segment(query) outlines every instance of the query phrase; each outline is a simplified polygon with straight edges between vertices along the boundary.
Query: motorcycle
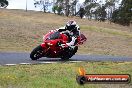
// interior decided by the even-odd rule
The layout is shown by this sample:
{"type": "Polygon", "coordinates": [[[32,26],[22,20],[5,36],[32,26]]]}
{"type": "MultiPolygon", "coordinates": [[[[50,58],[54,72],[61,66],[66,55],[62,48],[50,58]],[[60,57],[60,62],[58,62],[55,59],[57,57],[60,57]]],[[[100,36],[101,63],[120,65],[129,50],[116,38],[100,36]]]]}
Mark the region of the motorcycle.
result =
{"type": "Polygon", "coordinates": [[[67,60],[73,56],[77,52],[78,48],[78,46],[84,44],[82,43],[88,39],[82,34],[79,36],[78,36],[75,46],[73,46],[73,48],[68,47],[66,44],[69,40],[69,35],[68,37],[67,33],[61,33],[57,31],[53,31],[51,32],[50,32],[43,36],[43,43],[40,44],[40,45],[33,49],[33,50],[30,55],[30,57],[32,60],[36,60],[42,57],[55,58],[61,58],[63,60],[67,60]]]}

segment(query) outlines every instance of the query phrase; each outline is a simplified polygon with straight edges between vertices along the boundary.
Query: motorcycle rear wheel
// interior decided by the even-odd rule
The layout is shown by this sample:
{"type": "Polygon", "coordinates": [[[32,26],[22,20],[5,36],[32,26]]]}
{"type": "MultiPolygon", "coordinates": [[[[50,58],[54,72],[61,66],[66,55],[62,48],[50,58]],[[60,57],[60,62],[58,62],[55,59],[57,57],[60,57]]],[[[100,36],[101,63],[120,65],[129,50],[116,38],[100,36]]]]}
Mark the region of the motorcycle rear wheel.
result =
{"type": "MultiPolygon", "coordinates": [[[[70,49],[66,50],[66,52],[64,52],[61,58],[63,60],[69,60],[69,58],[71,58],[74,54],[75,56],[76,51],[77,53],[78,47],[79,46],[74,46],[76,47],[72,50],[68,50],[70,49]]],[[[64,49],[64,51],[65,51],[65,50],[64,49]]]]}
{"type": "Polygon", "coordinates": [[[78,45],[77,47],[76,45],[73,51],[73,55],[75,55],[78,49],[78,45]]]}
{"type": "Polygon", "coordinates": [[[33,50],[30,55],[30,57],[32,60],[36,60],[42,57],[43,53],[43,50],[40,44],[39,46],[38,46],[35,48],[33,50]]]}
{"type": "Polygon", "coordinates": [[[70,56],[65,54],[66,55],[62,55],[61,57],[61,60],[69,60],[70,56]]]}

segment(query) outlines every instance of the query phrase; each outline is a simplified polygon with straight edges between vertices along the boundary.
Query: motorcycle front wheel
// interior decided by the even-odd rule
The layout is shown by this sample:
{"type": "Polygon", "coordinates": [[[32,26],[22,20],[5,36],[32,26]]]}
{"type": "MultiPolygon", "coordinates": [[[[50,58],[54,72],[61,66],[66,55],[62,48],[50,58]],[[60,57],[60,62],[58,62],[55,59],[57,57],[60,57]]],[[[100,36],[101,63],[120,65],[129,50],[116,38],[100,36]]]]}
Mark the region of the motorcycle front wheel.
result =
{"type": "Polygon", "coordinates": [[[43,53],[43,50],[40,44],[39,46],[38,46],[35,48],[33,50],[30,55],[30,57],[32,60],[36,60],[42,57],[43,53]]]}

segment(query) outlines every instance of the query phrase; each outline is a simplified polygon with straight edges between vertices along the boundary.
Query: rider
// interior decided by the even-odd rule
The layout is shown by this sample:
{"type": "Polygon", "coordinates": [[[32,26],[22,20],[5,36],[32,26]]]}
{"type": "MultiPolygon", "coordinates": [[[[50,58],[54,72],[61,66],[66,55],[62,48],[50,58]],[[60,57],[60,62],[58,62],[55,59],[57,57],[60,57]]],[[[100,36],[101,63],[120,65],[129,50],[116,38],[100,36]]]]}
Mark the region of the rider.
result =
{"type": "Polygon", "coordinates": [[[80,28],[79,27],[74,20],[71,20],[67,22],[65,26],[58,29],[55,29],[58,31],[63,33],[67,33],[70,38],[70,41],[67,43],[66,43],[69,47],[73,48],[71,47],[74,46],[76,42],[78,36],[80,36],[80,28]]]}

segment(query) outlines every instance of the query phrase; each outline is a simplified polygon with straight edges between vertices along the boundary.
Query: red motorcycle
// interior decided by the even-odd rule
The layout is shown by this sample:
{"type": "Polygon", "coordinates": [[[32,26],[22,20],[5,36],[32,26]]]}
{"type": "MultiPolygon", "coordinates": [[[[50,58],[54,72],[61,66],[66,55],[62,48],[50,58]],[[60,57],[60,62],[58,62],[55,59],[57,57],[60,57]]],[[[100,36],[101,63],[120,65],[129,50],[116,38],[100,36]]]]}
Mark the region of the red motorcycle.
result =
{"type": "Polygon", "coordinates": [[[68,33],[61,33],[57,31],[54,31],[52,32],[47,33],[44,37],[43,35],[43,43],[41,44],[35,48],[33,50],[30,55],[30,57],[32,60],[36,60],[42,57],[57,58],[61,58],[63,60],[67,60],[72,57],[76,53],[78,49],[78,45],[84,44],[82,43],[88,39],[82,34],[78,37],[75,45],[74,48],[71,48],[66,45],[66,44],[69,40],[70,39],[68,35],[66,34],[68,33]]]}

